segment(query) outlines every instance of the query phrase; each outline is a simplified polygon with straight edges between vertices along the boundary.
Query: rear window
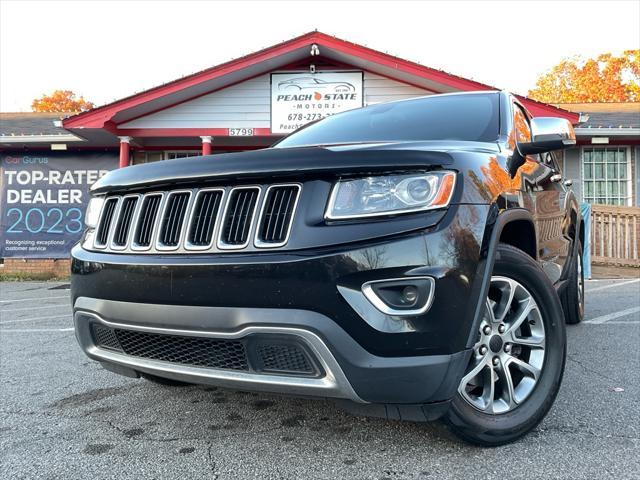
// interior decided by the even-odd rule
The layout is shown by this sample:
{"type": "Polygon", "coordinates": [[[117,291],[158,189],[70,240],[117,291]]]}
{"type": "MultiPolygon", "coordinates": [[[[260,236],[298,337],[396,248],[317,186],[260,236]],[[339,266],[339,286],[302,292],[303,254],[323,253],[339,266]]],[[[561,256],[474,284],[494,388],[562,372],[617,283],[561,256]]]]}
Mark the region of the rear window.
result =
{"type": "Polygon", "coordinates": [[[394,141],[451,140],[490,142],[497,140],[499,131],[499,93],[494,93],[480,94],[435,96],[375,105],[334,115],[302,128],[288,136],[275,146],[279,148],[312,145],[394,141]]]}

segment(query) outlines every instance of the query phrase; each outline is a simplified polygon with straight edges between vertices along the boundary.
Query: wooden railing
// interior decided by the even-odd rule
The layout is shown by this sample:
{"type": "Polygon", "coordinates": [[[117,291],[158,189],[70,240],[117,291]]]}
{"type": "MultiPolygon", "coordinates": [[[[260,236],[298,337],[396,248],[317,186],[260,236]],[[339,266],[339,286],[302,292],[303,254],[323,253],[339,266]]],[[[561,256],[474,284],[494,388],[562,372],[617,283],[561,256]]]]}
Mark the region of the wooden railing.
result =
{"type": "Polygon", "coordinates": [[[593,204],[592,208],[591,221],[591,255],[592,263],[596,264],[629,266],[640,267],[640,207],[625,207],[593,204]]]}

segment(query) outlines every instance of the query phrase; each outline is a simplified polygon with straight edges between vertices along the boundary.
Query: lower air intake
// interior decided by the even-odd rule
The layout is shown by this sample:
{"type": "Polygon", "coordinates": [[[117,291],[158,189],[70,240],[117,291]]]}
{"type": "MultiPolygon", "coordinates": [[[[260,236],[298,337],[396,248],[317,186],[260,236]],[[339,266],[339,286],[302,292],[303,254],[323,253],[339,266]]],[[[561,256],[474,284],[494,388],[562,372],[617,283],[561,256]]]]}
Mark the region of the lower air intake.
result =
{"type": "Polygon", "coordinates": [[[128,355],[180,364],[222,369],[243,370],[248,370],[248,364],[245,346],[241,341],[213,339],[196,337],[167,335],[116,329],[115,333],[124,353],[128,355]]]}
{"type": "Polygon", "coordinates": [[[256,346],[256,353],[261,364],[261,370],[265,372],[303,374],[307,374],[311,375],[317,372],[314,367],[303,350],[297,345],[293,344],[261,343],[256,346]]]}
{"type": "Polygon", "coordinates": [[[94,324],[92,327],[93,335],[95,344],[103,348],[122,351],[122,350],[118,340],[113,330],[107,327],[100,325],[94,324]]]}
{"type": "Polygon", "coordinates": [[[237,339],[220,339],[160,334],[121,329],[115,329],[96,323],[91,326],[93,340],[96,346],[134,357],[192,366],[219,369],[223,369],[271,374],[309,376],[317,377],[323,373],[313,356],[295,339],[288,340],[281,338],[270,340],[262,336],[258,338],[248,337],[237,339]]]}

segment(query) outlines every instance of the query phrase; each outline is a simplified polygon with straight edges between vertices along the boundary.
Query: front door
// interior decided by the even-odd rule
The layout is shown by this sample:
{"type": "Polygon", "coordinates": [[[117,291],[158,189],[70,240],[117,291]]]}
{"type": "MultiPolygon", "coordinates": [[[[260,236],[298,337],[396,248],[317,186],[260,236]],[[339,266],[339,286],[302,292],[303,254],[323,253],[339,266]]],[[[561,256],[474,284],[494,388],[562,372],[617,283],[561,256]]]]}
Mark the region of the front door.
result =
{"type": "MultiPolygon", "coordinates": [[[[565,219],[565,205],[566,191],[562,182],[562,177],[552,153],[548,153],[541,155],[530,155],[526,157],[525,162],[520,168],[520,188],[524,196],[525,207],[533,213],[537,236],[538,258],[543,269],[553,283],[557,282],[560,278],[567,258],[568,245],[563,231],[568,219],[565,219]]],[[[515,131],[518,143],[531,141],[530,119],[522,108],[514,102],[513,109],[515,131]]]]}

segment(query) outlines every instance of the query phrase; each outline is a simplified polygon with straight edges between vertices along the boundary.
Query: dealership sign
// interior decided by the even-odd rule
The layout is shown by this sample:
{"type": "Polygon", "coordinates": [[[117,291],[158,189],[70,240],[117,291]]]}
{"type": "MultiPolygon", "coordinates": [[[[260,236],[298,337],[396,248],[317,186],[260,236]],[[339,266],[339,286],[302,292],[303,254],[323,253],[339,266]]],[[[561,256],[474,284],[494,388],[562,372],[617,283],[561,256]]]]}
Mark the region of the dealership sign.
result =
{"type": "Polygon", "coordinates": [[[49,258],[68,258],[71,247],[80,239],[83,229],[83,218],[91,185],[110,170],[118,166],[118,157],[111,153],[85,153],[80,157],[64,152],[47,152],[40,155],[9,154],[1,156],[0,221],[0,257],[49,258]]]}
{"type": "Polygon", "coordinates": [[[363,106],[363,72],[319,72],[314,74],[308,73],[271,73],[271,133],[289,133],[306,124],[333,114],[363,106]]]}

